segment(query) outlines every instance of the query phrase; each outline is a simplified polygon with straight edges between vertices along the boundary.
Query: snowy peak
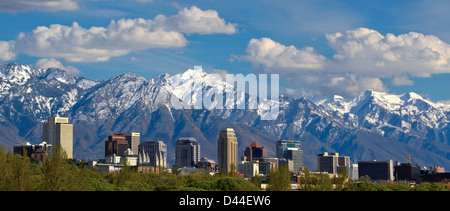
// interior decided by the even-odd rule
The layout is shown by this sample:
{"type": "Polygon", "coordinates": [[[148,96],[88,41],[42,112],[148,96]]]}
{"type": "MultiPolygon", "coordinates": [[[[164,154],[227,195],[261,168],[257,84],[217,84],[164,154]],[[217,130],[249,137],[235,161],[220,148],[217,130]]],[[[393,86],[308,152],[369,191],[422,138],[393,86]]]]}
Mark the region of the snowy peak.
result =
{"type": "Polygon", "coordinates": [[[414,99],[418,99],[423,100],[423,97],[416,93],[412,92],[407,92],[409,93],[403,93],[405,94],[401,95],[401,99],[405,101],[409,101],[414,99]]]}
{"type": "Polygon", "coordinates": [[[171,77],[171,75],[167,73],[163,73],[161,74],[160,74],[156,80],[154,80],[155,83],[161,86],[169,85],[168,84],[171,77]]]}
{"type": "Polygon", "coordinates": [[[203,78],[209,74],[205,72],[201,66],[195,66],[194,69],[189,69],[185,71],[185,72],[181,74],[182,76],[180,77],[184,79],[191,78],[197,78],[195,79],[203,78]]]}
{"type": "Polygon", "coordinates": [[[7,82],[11,84],[17,84],[22,85],[26,83],[30,78],[35,77],[40,75],[45,71],[38,69],[33,69],[29,66],[25,65],[21,65],[13,63],[9,64],[3,65],[0,66],[0,78],[2,78],[1,82],[7,82]]]}

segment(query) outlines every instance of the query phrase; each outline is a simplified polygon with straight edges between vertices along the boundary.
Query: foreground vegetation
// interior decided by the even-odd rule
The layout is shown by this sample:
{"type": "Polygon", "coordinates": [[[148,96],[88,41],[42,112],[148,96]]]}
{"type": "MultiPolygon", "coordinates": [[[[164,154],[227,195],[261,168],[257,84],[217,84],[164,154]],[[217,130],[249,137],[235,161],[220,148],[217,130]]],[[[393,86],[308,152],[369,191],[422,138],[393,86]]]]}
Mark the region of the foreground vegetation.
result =
{"type": "MultiPolygon", "coordinates": [[[[65,153],[55,150],[53,157],[48,159],[45,163],[39,164],[26,156],[17,155],[8,150],[6,154],[3,145],[0,149],[0,191],[259,191],[263,177],[254,177],[251,182],[236,177],[234,173],[228,174],[220,173],[213,176],[202,173],[196,173],[181,175],[174,169],[173,173],[156,174],[152,173],[139,173],[127,165],[120,172],[99,172],[94,169],[89,169],[84,161],[76,163],[67,159],[65,153]]],[[[443,183],[421,183],[412,188],[408,185],[399,183],[387,183],[379,184],[371,182],[365,182],[355,183],[338,177],[338,179],[331,179],[326,175],[314,175],[306,168],[302,177],[299,190],[314,191],[330,191],[334,190],[345,191],[407,191],[414,190],[423,191],[427,190],[436,191],[443,191],[447,190],[443,183]]],[[[267,182],[267,191],[286,191],[291,190],[290,184],[291,176],[287,167],[281,167],[276,171],[272,171],[267,182]]]]}

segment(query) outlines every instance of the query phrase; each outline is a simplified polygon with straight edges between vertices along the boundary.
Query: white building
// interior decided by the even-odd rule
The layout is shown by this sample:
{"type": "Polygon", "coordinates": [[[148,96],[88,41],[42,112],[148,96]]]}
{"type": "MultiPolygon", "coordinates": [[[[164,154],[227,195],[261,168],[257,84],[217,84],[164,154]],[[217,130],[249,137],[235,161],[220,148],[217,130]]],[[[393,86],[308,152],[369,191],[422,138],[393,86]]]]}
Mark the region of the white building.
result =
{"type": "Polygon", "coordinates": [[[43,141],[49,144],[54,147],[60,147],[64,150],[67,155],[68,160],[73,158],[73,125],[68,123],[68,118],[63,117],[59,117],[59,114],[54,117],[49,117],[47,122],[43,126],[43,141]]]}
{"type": "Polygon", "coordinates": [[[242,173],[244,174],[244,178],[252,178],[259,175],[259,162],[254,162],[242,161],[238,163],[237,172],[242,173]]]}
{"type": "Polygon", "coordinates": [[[138,157],[134,155],[133,156],[132,150],[128,148],[124,156],[118,156],[114,154],[111,156],[106,156],[105,158],[105,162],[103,163],[96,163],[92,162],[92,165],[95,165],[99,170],[100,171],[106,171],[111,172],[118,171],[124,167],[126,161],[128,166],[137,166],[138,162],[138,157]]]}

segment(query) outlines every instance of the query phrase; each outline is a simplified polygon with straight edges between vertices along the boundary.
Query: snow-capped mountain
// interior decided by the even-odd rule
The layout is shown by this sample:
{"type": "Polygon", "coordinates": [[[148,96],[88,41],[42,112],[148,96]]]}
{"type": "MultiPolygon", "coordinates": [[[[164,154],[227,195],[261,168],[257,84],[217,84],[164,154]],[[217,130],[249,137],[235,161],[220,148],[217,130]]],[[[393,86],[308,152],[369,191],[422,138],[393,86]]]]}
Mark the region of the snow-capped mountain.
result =
{"type": "Polygon", "coordinates": [[[257,109],[249,109],[247,99],[237,97],[236,105],[245,104],[247,109],[216,109],[220,102],[226,107],[228,101],[216,97],[237,90],[213,74],[209,74],[201,69],[191,69],[177,75],[161,74],[157,79],[146,79],[134,74],[128,73],[105,80],[92,81],[55,68],[41,69],[26,65],[8,64],[0,66],[0,132],[3,136],[0,143],[10,147],[23,141],[38,143],[42,141],[42,124],[51,115],[67,116],[74,125],[74,155],[78,158],[102,158],[104,151],[104,142],[111,133],[131,131],[141,133],[141,141],[162,140],[168,145],[168,160],[173,159],[175,140],[180,137],[193,136],[202,144],[202,155],[216,160],[216,144],[219,131],[221,127],[234,127],[238,137],[239,149],[243,149],[255,141],[268,148],[270,157],[275,155],[275,141],[281,139],[295,139],[301,141],[304,154],[304,163],[314,170],[317,154],[324,151],[335,152],[349,156],[354,163],[360,160],[385,160],[389,159],[407,162],[403,156],[410,154],[415,156],[414,162],[422,166],[437,165],[450,168],[450,125],[450,106],[429,101],[414,92],[397,95],[368,90],[354,99],[347,100],[338,95],[333,98],[313,101],[305,97],[296,100],[282,95],[279,101],[258,101],[280,106],[276,120],[261,120],[261,112],[265,104],[260,103],[257,109]],[[210,107],[200,104],[204,99],[210,100],[210,107]],[[174,102],[184,102],[182,109],[178,108],[174,102]]]}

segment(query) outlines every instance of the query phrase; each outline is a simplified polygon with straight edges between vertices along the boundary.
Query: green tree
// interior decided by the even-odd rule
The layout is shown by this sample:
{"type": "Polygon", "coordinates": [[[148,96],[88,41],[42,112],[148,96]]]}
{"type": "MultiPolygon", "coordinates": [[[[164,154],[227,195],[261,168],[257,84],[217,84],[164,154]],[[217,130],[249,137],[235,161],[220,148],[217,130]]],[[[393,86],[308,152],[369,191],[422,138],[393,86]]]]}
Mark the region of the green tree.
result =
{"type": "Polygon", "coordinates": [[[310,168],[305,167],[302,172],[300,180],[300,185],[299,189],[305,191],[332,191],[333,189],[333,182],[330,178],[328,173],[311,173],[309,169],[310,168]]]}
{"type": "Polygon", "coordinates": [[[424,182],[422,183],[416,184],[412,190],[415,191],[447,191],[447,190],[444,184],[440,183],[436,183],[424,182]]]}
{"type": "Polygon", "coordinates": [[[410,185],[406,184],[396,183],[392,184],[389,184],[383,185],[387,188],[393,191],[410,191],[411,189],[410,185]]]}
{"type": "Polygon", "coordinates": [[[253,185],[254,185],[259,188],[261,187],[263,177],[262,176],[258,174],[259,173],[255,171],[255,175],[256,176],[252,177],[252,181],[253,185]]]}
{"type": "Polygon", "coordinates": [[[300,179],[300,184],[299,189],[302,190],[306,191],[310,191],[314,190],[313,177],[311,172],[310,171],[308,167],[304,167],[304,168],[302,171],[300,179]]]}
{"type": "Polygon", "coordinates": [[[267,190],[270,191],[290,191],[291,189],[291,185],[290,187],[291,181],[291,175],[289,171],[289,167],[287,165],[283,165],[278,168],[278,170],[273,170],[273,169],[270,171],[268,185],[267,190]]]}
{"type": "Polygon", "coordinates": [[[127,181],[130,181],[133,176],[134,173],[137,173],[129,165],[126,159],[125,158],[124,165],[115,175],[114,180],[115,178],[114,182],[116,186],[120,187],[125,185],[127,181]]]}
{"type": "Polygon", "coordinates": [[[216,183],[216,189],[220,191],[255,191],[259,190],[258,188],[249,182],[245,180],[235,177],[221,177],[215,181],[216,183]]]}
{"type": "Polygon", "coordinates": [[[345,186],[348,182],[348,178],[347,173],[345,169],[341,169],[336,177],[333,178],[333,182],[335,185],[335,190],[339,190],[337,191],[344,189],[345,186]]]}
{"type": "Polygon", "coordinates": [[[392,190],[382,185],[371,182],[360,182],[358,183],[352,183],[352,185],[350,185],[343,189],[345,191],[388,191],[392,190]]]}
{"type": "Polygon", "coordinates": [[[12,154],[9,156],[8,154],[8,161],[11,166],[12,172],[12,185],[14,190],[21,191],[25,191],[32,190],[32,182],[31,167],[30,160],[28,156],[22,156],[18,154],[12,154]]]}
{"type": "MultiPolygon", "coordinates": [[[[5,154],[4,147],[3,145],[0,149],[0,190],[11,191],[26,191],[33,190],[35,182],[33,180],[34,176],[32,174],[31,169],[32,171],[30,160],[28,157],[12,153],[9,149],[7,154],[5,154]]],[[[26,152],[23,153],[26,154],[26,152]]]]}
{"type": "Polygon", "coordinates": [[[314,183],[314,189],[317,191],[332,191],[333,189],[333,184],[328,173],[319,173],[315,175],[314,175],[313,179],[314,183]]]}
{"type": "Polygon", "coordinates": [[[174,166],[174,167],[171,168],[172,175],[173,174],[177,176],[181,174],[182,170],[183,169],[178,168],[174,166]]]}
{"type": "Polygon", "coordinates": [[[53,150],[53,156],[50,156],[45,162],[42,167],[42,180],[40,186],[40,190],[53,191],[67,191],[71,190],[74,176],[72,172],[72,166],[68,162],[67,155],[63,149],[59,147],[55,147],[53,150]]]}
{"type": "MultiPolygon", "coordinates": [[[[6,191],[12,189],[11,185],[12,183],[12,171],[11,164],[10,166],[8,160],[8,156],[5,152],[5,147],[2,145],[0,148],[0,190],[6,191]]],[[[12,153],[9,150],[8,154],[12,153]]]]}
{"type": "Polygon", "coordinates": [[[231,163],[230,166],[230,172],[228,174],[232,176],[235,176],[236,174],[236,165],[233,163],[231,163]]]}

